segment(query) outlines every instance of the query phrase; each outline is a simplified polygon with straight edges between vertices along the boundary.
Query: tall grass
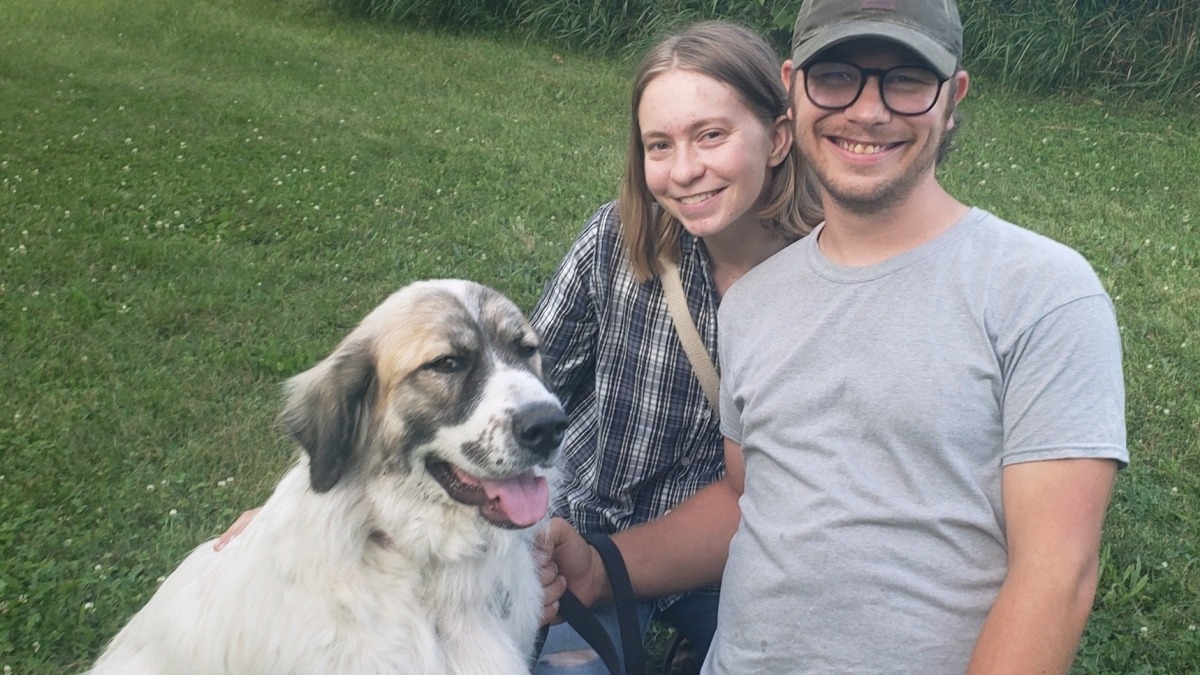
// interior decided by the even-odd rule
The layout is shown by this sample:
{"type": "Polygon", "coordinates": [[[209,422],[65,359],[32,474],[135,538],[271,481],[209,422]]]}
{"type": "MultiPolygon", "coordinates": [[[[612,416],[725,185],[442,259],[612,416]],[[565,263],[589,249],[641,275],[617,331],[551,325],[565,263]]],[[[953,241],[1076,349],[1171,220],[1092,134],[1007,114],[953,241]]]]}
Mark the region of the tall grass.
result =
{"type": "Polygon", "coordinates": [[[623,55],[640,55],[654,40],[676,28],[693,21],[718,17],[736,21],[758,29],[782,46],[789,40],[795,9],[773,0],[558,0],[517,0],[516,23],[536,34],[576,50],[623,55]]]}
{"type": "MultiPolygon", "coordinates": [[[[347,22],[324,5],[252,0],[6,0],[0,3],[0,525],[0,672],[73,673],[89,662],[189,549],[223,530],[243,509],[261,502],[293,455],[273,427],[281,380],[315,363],[386,293],[417,277],[467,277],[498,287],[527,309],[591,210],[615,194],[624,143],[629,62],[573,54],[531,41],[439,34],[370,22],[347,22]]],[[[940,175],[953,194],[1078,248],[1093,264],[1115,301],[1124,341],[1132,466],[1119,476],[1106,528],[1099,593],[1075,670],[1080,673],[1200,673],[1200,395],[1200,192],[1200,114],[1015,94],[979,77],[964,104],[968,123],[940,175]]]]}
{"type": "Polygon", "coordinates": [[[968,68],[987,73],[1004,83],[1030,91],[1100,93],[1154,100],[1194,100],[1200,97],[1200,4],[1187,0],[1010,0],[1002,3],[989,0],[961,0],[968,68]]]}
{"type": "MultiPolygon", "coordinates": [[[[1200,96],[1200,4],[1190,0],[959,0],[965,33],[965,66],[974,73],[986,75],[1002,85],[1020,91],[1145,99],[1159,102],[1192,103],[1200,96]]],[[[497,25],[523,30],[576,50],[627,55],[640,53],[650,42],[679,25],[699,19],[724,18],[749,25],[771,39],[781,55],[787,55],[798,0],[328,0],[336,6],[370,7],[371,16],[451,27],[497,25]]]]}
{"type": "Polygon", "coordinates": [[[331,8],[348,15],[397,23],[406,22],[421,26],[441,27],[462,30],[473,30],[502,27],[514,16],[516,0],[407,0],[400,2],[393,0],[329,0],[331,8]]]}

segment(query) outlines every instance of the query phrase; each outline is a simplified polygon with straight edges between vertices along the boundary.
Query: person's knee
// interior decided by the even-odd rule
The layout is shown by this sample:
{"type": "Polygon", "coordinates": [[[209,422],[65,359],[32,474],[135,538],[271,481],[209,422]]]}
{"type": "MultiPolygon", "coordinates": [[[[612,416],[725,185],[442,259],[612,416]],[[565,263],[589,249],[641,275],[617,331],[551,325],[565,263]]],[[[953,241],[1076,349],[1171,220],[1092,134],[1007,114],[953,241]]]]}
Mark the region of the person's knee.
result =
{"type": "Polygon", "coordinates": [[[549,652],[543,651],[538,660],[533,670],[533,675],[585,675],[593,672],[602,673],[607,672],[597,652],[589,648],[578,648],[549,652]]]}

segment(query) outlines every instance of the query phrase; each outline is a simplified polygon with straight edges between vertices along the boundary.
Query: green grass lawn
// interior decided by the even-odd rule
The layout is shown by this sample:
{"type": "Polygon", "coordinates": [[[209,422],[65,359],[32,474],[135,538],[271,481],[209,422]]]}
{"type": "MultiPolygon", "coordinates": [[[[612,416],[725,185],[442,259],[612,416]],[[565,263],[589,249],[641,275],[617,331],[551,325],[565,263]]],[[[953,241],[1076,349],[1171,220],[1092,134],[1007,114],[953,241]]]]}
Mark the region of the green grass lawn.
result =
{"type": "MultiPolygon", "coordinates": [[[[306,4],[244,0],[7,0],[0,4],[0,505],[0,663],[5,674],[80,671],[185,553],[264,498],[294,452],[273,426],[282,380],[316,362],[377,302],[406,281],[429,277],[466,277],[498,287],[527,309],[588,214],[615,193],[624,141],[629,63],[579,57],[520,39],[454,37],[345,22],[306,4]]],[[[1106,530],[1099,594],[1076,670],[1087,673],[1200,673],[1200,280],[1196,234],[1200,208],[1200,113],[1121,109],[1103,101],[1034,99],[1001,92],[978,78],[966,102],[967,123],[942,179],[960,198],[1077,247],[1090,259],[1116,301],[1125,344],[1131,467],[1120,475],[1106,530]]]]}

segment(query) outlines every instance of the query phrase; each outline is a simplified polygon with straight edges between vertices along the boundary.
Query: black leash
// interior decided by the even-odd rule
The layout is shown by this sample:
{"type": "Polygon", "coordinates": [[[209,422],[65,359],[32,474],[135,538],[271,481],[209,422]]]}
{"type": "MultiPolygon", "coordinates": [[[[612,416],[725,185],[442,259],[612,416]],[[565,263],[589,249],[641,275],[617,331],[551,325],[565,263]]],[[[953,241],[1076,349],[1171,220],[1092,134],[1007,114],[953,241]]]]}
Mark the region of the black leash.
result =
{"type": "MultiPolygon", "coordinates": [[[[641,630],[637,615],[637,604],[625,564],[619,551],[608,535],[600,533],[584,534],[584,539],[597,550],[609,576],[617,612],[620,639],[624,656],[625,669],[621,669],[621,661],[617,649],[608,633],[589,608],[585,606],[568,589],[560,599],[559,614],[597,653],[612,675],[645,675],[644,657],[641,642],[641,630]]],[[[540,652],[548,627],[543,627],[537,642],[537,651],[540,652]]]]}

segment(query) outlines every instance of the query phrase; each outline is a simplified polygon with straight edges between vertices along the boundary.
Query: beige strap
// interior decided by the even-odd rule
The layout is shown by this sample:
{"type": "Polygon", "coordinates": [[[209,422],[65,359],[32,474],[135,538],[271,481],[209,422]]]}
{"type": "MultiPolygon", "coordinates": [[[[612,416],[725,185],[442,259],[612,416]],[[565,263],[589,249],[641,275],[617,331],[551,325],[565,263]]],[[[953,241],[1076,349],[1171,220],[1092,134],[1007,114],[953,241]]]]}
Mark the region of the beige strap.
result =
{"type": "Polygon", "coordinates": [[[699,335],[687,305],[679,274],[678,266],[664,256],[660,260],[664,270],[660,277],[664,297],[677,334],[699,382],[714,411],[719,414],[719,377],[699,335]]]}

